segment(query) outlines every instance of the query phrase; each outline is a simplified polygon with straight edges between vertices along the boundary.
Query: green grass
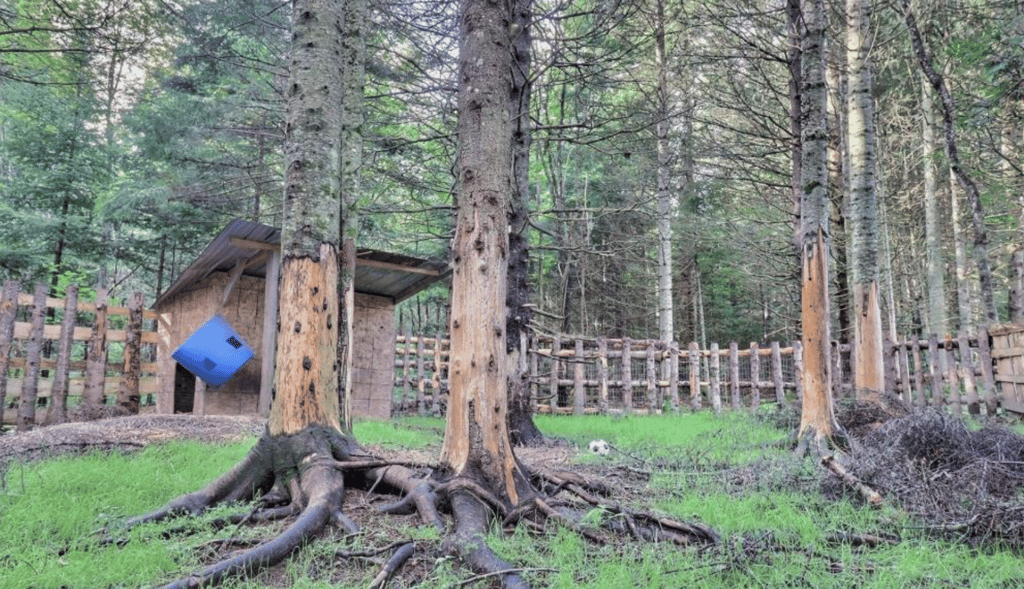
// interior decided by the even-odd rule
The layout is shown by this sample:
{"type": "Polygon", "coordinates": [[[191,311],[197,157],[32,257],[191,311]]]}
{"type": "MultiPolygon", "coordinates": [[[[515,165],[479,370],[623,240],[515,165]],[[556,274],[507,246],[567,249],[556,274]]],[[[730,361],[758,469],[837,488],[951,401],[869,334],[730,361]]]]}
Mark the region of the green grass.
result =
{"type": "MultiPolygon", "coordinates": [[[[818,469],[775,444],[790,433],[745,414],[714,415],[705,413],[620,418],[537,416],[538,426],[548,435],[568,440],[580,447],[579,462],[652,473],[641,493],[624,499],[636,507],[711,526],[723,537],[720,545],[702,549],[629,542],[613,546],[597,546],[552,522],[542,538],[520,529],[510,536],[492,532],[490,543],[538,588],[564,589],[794,587],[886,589],[949,587],[998,588],[1024,585],[1020,554],[996,548],[979,549],[930,537],[920,525],[894,507],[867,509],[857,502],[827,499],[821,492],[818,469]],[[900,542],[867,549],[834,538],[854,533],[900,537],[900,542]],[[591,456],[584,448],[591,439],[607,439],[618,451],[606,458],[591,456]]],[[[237,462],[256,440],[222,445],[175,442],[130,454],[94,454],[10,466],[0,496],[0,586],[4,589],[67,589],[147,587],[197,569],[204,544],[222,535],[199,522],[143,525],[128,534],[130,541],[120,546],[100,543],[93,531],[108,525],[112,531],[126,517],[158,507],[176,495],[199,488],[237,462]],[[188,525],[194,534],[173,530],[188,525]]],[[[371,562],[337,561],[331,557],[341,538],[311,543],[288,563],[278,582],[297,589],[366,587],[378,570],[371,562]]],[[[365,444],[436,449],[440,444],[445,422],[435,418],[413,418],[390,422],[357,422],[354,433],[365,444]]],[[[378,527],[351,541],[356,546],[380,546],[398,537],[412,537],[432,548],[441,542],[434,530],[411,525],[412,519],[382,516],[378,527]]],[[[468,576],[449,559],[424,554],[418,588],[454,588],[468,576]]],[[[258,580],[231,580],[226,587],[255,589],[265,586],[258,580]]],[[[241,529],[230,534],[265,535],[267,529],[241,529]]],[[[389,587],[406,587],[400,576],[389,587]]]]}

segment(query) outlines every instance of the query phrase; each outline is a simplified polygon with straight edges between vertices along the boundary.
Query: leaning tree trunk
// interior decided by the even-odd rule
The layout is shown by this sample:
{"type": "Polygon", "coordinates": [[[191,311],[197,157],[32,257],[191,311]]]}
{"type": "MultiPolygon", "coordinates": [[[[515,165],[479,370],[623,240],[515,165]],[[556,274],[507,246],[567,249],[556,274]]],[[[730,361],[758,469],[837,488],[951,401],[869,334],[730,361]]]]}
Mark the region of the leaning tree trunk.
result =
{"type": "Polygon", "coordinates": [[[824,445],[841,431],[835,419],[831,387],[831,344],[828,257],[828,227],[829,211],[827,195],[827,143],[825,61],[825,32],[827,28],[823,0],[805,0],[802,4],[805,28],[802,39],[801,160],[801,207],[802,278],[801,301],[802,344],[804,352],[802,416],[797,432],[801,453],[813,444],[819,452],[824,452],[824,445]]]}
{"type": "Polygon", "coordinates": [[[940,99],[942,108],[945,149],[951,172],[965,192],[971,209],[971,216],[974,235],[973,246],[974,260],[978,270],[981,300],[987,323],[991,324],[999,320],[994,298],[994,281],[988,257],[988,238],[979,188],[968,175],[960,159],[955,132],[955,110],[952,96],[942,76],[936,71],[931,56],[925,47],[923,39],[918,27],[915,14],[911,9],[909,0],[901,0],[904,20],[910,34],[914,53],[922,72],[940,99]]]}

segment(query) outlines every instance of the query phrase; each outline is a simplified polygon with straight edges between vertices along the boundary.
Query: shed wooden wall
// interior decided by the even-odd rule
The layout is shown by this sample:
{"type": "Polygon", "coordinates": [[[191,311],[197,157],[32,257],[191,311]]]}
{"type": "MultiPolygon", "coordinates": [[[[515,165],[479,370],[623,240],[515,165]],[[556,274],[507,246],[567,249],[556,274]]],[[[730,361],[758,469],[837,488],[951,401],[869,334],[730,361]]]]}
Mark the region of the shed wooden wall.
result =
{"type": "MultiPolygon", "coordinates": [[[[220,305],[228,277],[226,272],[215,272],[196,287],[180,294],[154,310],[160,314],[159,327],[160,338],[157,407],[157,413],[172,413],[174,406],[174,378],[176,362],[170,356],[190,335],[218,311],[254,351],[255,356],[220,388],[207,388],[205,414],[214,415],[254,414],[258,411],[262,339],[264,279],[241,276],[223,310],[220,305]]],[[[390,299],[356,294],[355,307],[352,408],[355,417],[390,418],[392,389],[394,378],[394,348],[393,305],[390,299]]]]}
{"type": "Polygon", "coordinates": [[[395,347],[394,306],[390,299],[360,294],[356,294],[355,301],[353,336],[354,350],[352,363],[353,379],[352,411],[354,416],[382,419],[390,419],[392,395],[395,375],[395,347]]]}
{"type": "Polygon", "coordinates": [[[182,293],[155,310],[162,315],[159,325],[163,346],[160,354],[159,391],[156,410],[160,413],[173,413],[174,378],[175,362],[171,355],[194,331],[219,312],[257,355],[243,366],[234,376],[218,388],[207,388],[205,414],[218,415],[235,415],[256,413],[260,380],[260,352],[262,341],[262,325],[264,280],[241,275],[224,307],[220,307],[229,274],[216,271],[195,288],[182,293]]]}

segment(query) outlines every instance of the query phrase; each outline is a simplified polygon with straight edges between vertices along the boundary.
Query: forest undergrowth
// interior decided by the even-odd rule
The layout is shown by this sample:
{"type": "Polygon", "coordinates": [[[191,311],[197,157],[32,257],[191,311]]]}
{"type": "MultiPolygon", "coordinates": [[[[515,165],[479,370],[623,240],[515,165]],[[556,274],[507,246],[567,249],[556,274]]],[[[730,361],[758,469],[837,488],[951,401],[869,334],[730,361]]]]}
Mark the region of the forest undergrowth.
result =
{"type": "MultiPolygon", "coordinates": [[[[1024,584],[1019,562],[1024,546],[1024,438],[1007,423],[957,420],[938,410],[906,414],[883,422],[860,405],[840,404],[839,419],[853,436],[843,463],[850,473],[883,496],[882,506],[872,506],[833,473],[792,453],[789,441],[798,413],[764,406],[756,415],[702,413],[621,418],[537,416],[538,425],[552,441],[547,447],[522,451],[524,461],[541,470],[569,470],[606,486],[608,504],[704,524],[717,532],[720,542],[688,548],[630,538],[626,529],[620,542],[600,542],[580,532],[616,516],[608,508],[590,509],[572,527],[551,522],[542,529],[519,527],[502,534],[497,523],[487,542],[534,586],[558,588],[685,587],[1004,587],[1024,584]],[[605,439],[613,449],[605,458],[586,449],[592,439],[605,439]]],[[[223,558],[275,535],[285,522],[254,526],[226,523],[238,507],[212,509],[201,517],[140,526],[121,536],[111,533],[124,518],[161,504],[168,495],[201,486],[243,456],[254,441],[250,438],[230,443],[175,441],[128,453],[107,451],[8,464],[0,499],[0,578],[5,588],[147,587],[223,558]]],[[[224,586],[237,588],[496,587],[495,579],[475,576],[444,555],[440,534],[411,515],[384,515],[376,509],[390,497],[350,490],[346,509],[363,531],[358,536],[330,530],[286,562],[252,579],[229,580],[224,586]],[[395,550],[411,542],[415,552],[400,569],[382,577],[381,568],[395,550]]],[[[429,465],[440,445],[444,422],[430,418],[409,418],[385,423],[357,422],[355,434],[365,444],[390,458],[429,465]]]]}

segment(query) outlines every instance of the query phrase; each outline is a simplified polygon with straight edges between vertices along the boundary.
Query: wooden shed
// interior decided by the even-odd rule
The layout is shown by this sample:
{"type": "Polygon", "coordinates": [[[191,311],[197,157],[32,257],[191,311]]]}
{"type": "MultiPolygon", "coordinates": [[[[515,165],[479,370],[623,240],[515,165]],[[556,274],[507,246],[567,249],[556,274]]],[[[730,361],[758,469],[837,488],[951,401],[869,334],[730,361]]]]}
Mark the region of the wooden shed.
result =
{"type": "MultiPolygon", "coordinates": [[[[271,400],[277,323],[277,290],[280,262],[280,230],[264,225],[235,218],[204,251],[151,306],[159,316],[157,413],[193,413],[203,415],[236,415],[268,412],[271,400]],[[193,333],[214,315],[223,316],[254,352],[256,356],[220,387],[209,387],[172,359],[173,352],[193,333]]],[[[394,378],[395,348],[394,305],[451,274],[448,263],[365,249],[357,251],[356,262],[352,368],[353,386],[352,406],[355,417],[389,418],[394,378]]]]}

